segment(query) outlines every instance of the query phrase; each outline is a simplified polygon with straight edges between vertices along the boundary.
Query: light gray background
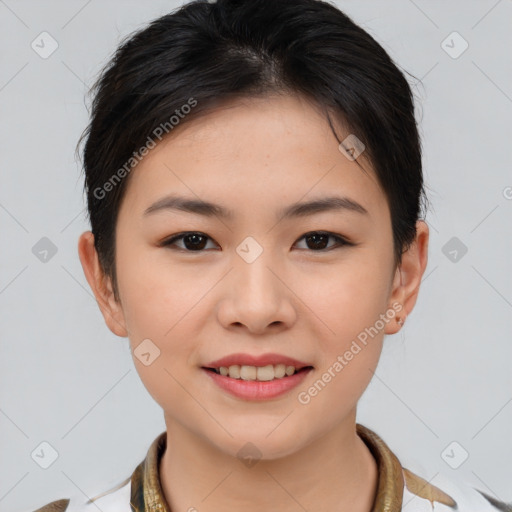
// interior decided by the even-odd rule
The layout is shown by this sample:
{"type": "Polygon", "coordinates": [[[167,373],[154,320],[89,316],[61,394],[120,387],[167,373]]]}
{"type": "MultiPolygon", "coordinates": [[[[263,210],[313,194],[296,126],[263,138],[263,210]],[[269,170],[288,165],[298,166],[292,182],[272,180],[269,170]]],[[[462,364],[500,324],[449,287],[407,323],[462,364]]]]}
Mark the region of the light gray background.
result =
{"type": "MultiPolygon", "coordinates": [[[[29,511],[51,500],[82,492],[91,497],[127,477],[145,455],[151,441],[165,429],[162,412],[142,386],[132,362],[127,339],[117,338],[107,329],[83,274],[77,253],[77,238],[86,228],[80,171],[74,156],[75,145],[88,119],[83,97],[99,70],[122,37],[180,4],[172,1],[48,1],[0,0],[1,222],[0,281],[1,340],[0,363],[0,512],[29,511]],[[60,453],[56,462],[45,471],[32,460],[31,453],[45,440],[60,453]],[[48,31],[60,46],[48,59],[42,59],[30,46],[42,31],[48,31]],[[57,246],[58,252],[44,264],[31,251],[40,238],[47,237],[57,246]]],[[[415,90],[423,140],[425,175],[433,207],[427,218],[431,229],[430,259],[417,305],[401,333],[387,338],[377,373],[358,406],[358,421],[376,431],[395,452],[404,466],[435,483],[439,472],[467,482],[503,500],[512,500],[512,369],[512,272],[511,222],[512,218],[511,132],[512,94],[511,35],[512,1],[342,0],[336,4],[373,35],[401,66],[423,81],[415,90]],[[454,440],[470,454],[458,469],[452,469],[440,454],[454,440]],[[447,54],[440,43],[455,30],[470,44],[456,60],[447,54]],[[452,262],[441,250],[455,236],[469,249],[458,262],[452,262]]]]}

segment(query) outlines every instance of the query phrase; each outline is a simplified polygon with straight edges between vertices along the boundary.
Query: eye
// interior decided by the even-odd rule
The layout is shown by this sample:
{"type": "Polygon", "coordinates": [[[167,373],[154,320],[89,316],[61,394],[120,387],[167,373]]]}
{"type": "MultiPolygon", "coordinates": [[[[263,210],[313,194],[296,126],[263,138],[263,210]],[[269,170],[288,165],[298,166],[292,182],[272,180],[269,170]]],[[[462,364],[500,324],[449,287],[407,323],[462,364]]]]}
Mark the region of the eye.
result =
{"type": "MultiPolygon", "coordinates": [[[[207,241],[212,239],[204,233],[198,232],[184,232],[173,236],[161,242],[160,246],[170,247],[174,249],[181,250],[187,252],[202,252],[206,247],[207,241]],[[182,241],[184,246],[178,246],[177,242],[182,241]]],[[[302,236],[294,245],[299,241],[304,239],[308,249],[317,252],[327,251],[338,247],[355,245],[339,235],[322,231],[313,231],[302,236]],[[328,244],[328,239],[333,239],[336,244],[329,246],[328,244]]]]}
{"type": "Polygon", "coordinates": [[[203,233],[199,232],[186,232],[175,235],[170,238],[163,241],[160,245],[163,246],[175,246],[174,248],[183,250],[187,252],[200,252],[204,249],[206,244],[206,240],[211,239],[203,233]],[[180,247],[176,246],[176,241],[180,241],[183,240],[184,247],[180,247]]]}
{"type": "Polygon", "coordinates": [[[310,249],[316,252],[327,251],[338,247],[345,246],[349,246],[354,245],[346,240],[342,237],[338,235],[332,233],[321,231],[315,231],[304,234],[299,240],[305,239],[306,245],[310,245],[305,249],[310,249]],[[328,242],[329,238],[334,239],[336,243],[334,245],[328,246],[328,242]]]}

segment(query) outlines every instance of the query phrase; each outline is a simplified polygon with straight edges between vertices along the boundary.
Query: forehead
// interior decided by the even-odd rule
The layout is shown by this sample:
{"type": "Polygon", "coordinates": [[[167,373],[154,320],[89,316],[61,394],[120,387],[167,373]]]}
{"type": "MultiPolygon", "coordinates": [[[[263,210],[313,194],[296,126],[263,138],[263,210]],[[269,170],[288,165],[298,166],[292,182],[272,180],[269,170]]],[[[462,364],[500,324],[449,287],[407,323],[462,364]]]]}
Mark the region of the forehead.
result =
{"type": "MultiPolygon", "coordinates": [[[[325,116],[316,106],[299,96],[275,96],[266,98],[249,98],[230,102],[208,113],[183,124],[156,145],[132,171],[124,202],[141,212],[166,193],[179,193],[221,203],[228,203],[231,210],[245,210],[248,215],[254,208],[275,210],[276,206],[337,192],[356,200],[372,213],[379,214],[379,209],[387,209],[386,199],[368,162],[363,157],[354,162],[339,150],[339,144],[325,116]]],[[[341,140],[349,134],[338,127],[337,132],[341,140]]]]}

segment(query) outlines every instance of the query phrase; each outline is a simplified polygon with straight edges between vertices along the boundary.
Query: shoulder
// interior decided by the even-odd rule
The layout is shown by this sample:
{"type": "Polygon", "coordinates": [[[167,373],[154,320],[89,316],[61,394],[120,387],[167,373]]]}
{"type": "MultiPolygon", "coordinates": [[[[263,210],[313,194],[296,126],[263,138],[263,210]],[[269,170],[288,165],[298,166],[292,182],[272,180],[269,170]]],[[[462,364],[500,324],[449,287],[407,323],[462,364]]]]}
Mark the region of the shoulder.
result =
{"type": "Polygon", "coordinates": [[[66,498],[53,501],[41,507],[33,512],[98,512],[99,509],[103,512],[131,512],[130,502],[131,486],[131,478],[128,478],[116,486],[89,499],[83,495],[79,496],[77,495],[66,498]]]}
{"type": "Polygon", "coordinates": [[[415,473],[403,468],[404,479],[405,483],[402,507],[402,512],[455,512],[512,512],[512,502],[508,503],[495,498],[484,492],[472,486],[464,480],[449,477],[442,473],[435,476],[435,484],[429,482],[415,473]]]}

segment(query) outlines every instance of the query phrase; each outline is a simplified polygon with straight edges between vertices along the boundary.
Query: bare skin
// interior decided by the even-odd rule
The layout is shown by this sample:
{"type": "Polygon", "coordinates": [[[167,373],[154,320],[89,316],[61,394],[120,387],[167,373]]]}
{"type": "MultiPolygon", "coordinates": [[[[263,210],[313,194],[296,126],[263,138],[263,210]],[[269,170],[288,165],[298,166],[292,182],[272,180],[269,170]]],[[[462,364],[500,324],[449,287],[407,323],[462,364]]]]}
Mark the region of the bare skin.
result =
{"type": "Polygon", "coordinates": [[[188,511],[192,506],[200,512],[243,510],[247,512],[278,509],[282,512],[340,510],[370,512],[375,498],[378,478],[376,462],[363,441],[356,434],[356,407],[377,366],[385,335],[395,334],[414,307],[427,261],[428,226],[418,220],[416,242],[403,254],[401,266],[394,266],[392,229],[388,203],[372,169],[366,164],[367,173],[341,153],[325,118],[311,104],[295,96],[240,101],[182,126],[160,143],[134,168],[120,210],[116,231],[116,265],[121,301],[114,301],[111,282],[101,271],[90,231],[80,235],[79,253],[83,268],[109,329],[118,336],[129,337],[132,351],[148,337],[161,353],[148,367],[134,356],[134,363],[145,387],[164,411],[168,444],[160,465],[160,477],[166,499],[173,511],[188,511]],[[256,355],[271,352],[293,357],[314,366],[301,385],[278,397],[257,401],[232,396],[215,385],[202,366],[215,359],[238,352],[256,355]],[[367,213],[341,209],[281,220],[276,215],[284,206],[334,195],[347,197],[363,206],[367,213]],[[233,211],[231,219],[163,208],[145,216],[147,207],[169,194],[213,202],[233,211]],[[348,349],[363,329],[380,325],[379,332],[315,395],[307,391],[348,349]],[[186,230],[207,236],[203,250],[190,250],[191,240],[182,239],[167,247],[158,243],[186,230]],[[235,249],[250,235],[264,251],[249,264],[235,249]],[[341,236],[354,245],[338,245],[336,238],[327,238],[322,251],[303,235],[319,230],[341,236]],[[261,451],[261,460],[247,468],[236,455],[248,441],[261,451]],[[376,321],[389,311],[397,312],[382,325],[376,321]],[[308,402],[298,400],[300,391],[310,397],[308,402]]]}

